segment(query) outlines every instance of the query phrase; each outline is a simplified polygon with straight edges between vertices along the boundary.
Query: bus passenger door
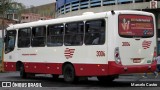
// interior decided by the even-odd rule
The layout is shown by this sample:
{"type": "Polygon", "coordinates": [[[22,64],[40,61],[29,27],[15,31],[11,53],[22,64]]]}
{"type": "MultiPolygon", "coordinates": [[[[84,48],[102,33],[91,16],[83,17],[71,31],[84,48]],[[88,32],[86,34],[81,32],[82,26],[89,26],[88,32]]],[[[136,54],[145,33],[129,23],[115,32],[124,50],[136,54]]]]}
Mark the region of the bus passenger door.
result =
{"type": "Polygon", "coordinates": [[[9,65],[6,65],[6,69],[9,71],[13,71],[12,70],[14,71],[15,69],[14,65],[15,67],[15,62],[14,64],[15,60],[14,62],[16,56],[14,51],[15,49],[16,35],[17,31],[16,33],[16,30],[10,30],[8,31],[7,32],[5,39],[5,49],[4,60],[4,64],[8,63],[7,64],[9,65]]]}

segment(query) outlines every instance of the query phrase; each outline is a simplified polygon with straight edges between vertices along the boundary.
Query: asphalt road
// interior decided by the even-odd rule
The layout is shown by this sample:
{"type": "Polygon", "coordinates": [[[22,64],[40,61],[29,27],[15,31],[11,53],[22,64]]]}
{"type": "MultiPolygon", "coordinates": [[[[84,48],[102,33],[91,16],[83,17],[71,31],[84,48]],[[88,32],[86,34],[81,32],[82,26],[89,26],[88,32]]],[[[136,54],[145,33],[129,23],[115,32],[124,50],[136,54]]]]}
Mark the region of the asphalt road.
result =
{"type": "Polygon", "coordinates": [[[159,75],[156,79],[153,74],[148,74],[148,78],[142,78],[142,74],[135,74],[123,75],[119,76],[119,78],[114,80],[113,82],[107,83],[108,82],[102,83],[98,82],[98,81],[95,77],[91,77],[84,81],[83,80],[78,82],[74,84],[69,84],[65,82],[64,83],[63,76],[59,76],[61,77],[57,80],[55,82],[51,76],[52,75],[35,75],[37,76],[33,78],[23,79],[19,77],[19,72],[7,72],[3,73],[0,73],[0,90],[37,90],[129,90],[127,89],[134,90],[149,90],[153,89],[156,90],[160,90],[160,77],[159,75]],[[3,83],[7,83],[5,82],[9,83],[8,82],[12,84],[12,88],[8,87],[2,87],[2,83],[4,84],[3,86],[7,85],[3,83]],[[35,88],[30,88],[33,86],[35,88]],[[18,85],[19,83],[19,87],[18,85]],[[26,84],[26,88],[25,86],[26,84]]]}

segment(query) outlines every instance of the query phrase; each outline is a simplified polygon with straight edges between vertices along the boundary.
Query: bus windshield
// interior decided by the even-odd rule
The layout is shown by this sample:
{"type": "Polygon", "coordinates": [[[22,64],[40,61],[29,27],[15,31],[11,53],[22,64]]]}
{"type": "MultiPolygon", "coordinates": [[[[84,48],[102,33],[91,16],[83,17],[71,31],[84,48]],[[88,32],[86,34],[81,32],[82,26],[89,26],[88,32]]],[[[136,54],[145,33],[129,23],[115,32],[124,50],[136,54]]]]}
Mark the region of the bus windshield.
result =
{"type": "Polygon", "coordinates": [[[132,38],[136,37],[145,38],[153,37],[154,35],[154,26],[153,17],[151,16],[140,15],[126,14],[120,14],[118,20],[118,27],[119,31],[118,31],[120,36],[123,37],[128,38],[132,38]]]}
{"type": "Polygon", "coordinates": [[[5,43],[5,53],[7,53],[13,51],[15,47],[16,35],[16,30],[9,30],[11,31],[7,31],[5,43]]]}

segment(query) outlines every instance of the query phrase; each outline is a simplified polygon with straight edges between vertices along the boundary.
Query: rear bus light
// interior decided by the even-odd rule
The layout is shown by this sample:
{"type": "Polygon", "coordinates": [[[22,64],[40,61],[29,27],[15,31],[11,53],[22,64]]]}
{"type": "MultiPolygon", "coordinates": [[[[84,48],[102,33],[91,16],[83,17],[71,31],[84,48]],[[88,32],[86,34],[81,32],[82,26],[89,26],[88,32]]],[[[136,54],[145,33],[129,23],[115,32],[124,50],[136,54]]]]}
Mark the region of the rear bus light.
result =
{"type": "Polygon", "coordinates": [[[114,54],[115,60],[115,61],[117,64],[121,64],[121,60],[119,50],[118,46],[117,48],[116,46],[114,54]]]}
{"type": "Polygon", "coordinates": [[[134,58],[133,61],[133,63],[140,63],[141,62],[141,58],[134,58]]]}

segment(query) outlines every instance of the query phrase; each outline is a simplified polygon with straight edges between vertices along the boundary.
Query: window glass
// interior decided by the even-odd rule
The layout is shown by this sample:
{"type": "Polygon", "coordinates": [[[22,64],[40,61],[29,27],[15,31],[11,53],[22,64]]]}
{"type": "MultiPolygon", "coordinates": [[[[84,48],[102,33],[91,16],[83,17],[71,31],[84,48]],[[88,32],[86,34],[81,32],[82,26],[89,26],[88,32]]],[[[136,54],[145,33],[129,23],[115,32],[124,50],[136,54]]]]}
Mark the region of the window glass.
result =
{"type": "Polygon", "coordinates": [[[5,53],[7,53],[13,51],[15,47],[16,35],[16,30],[10,30],[12,31],[7,31],[7,33],[5,39],[5,53]]]}
{"type": "Polygon", "coordinates": [[[44,47],[46,42],[46,27],[44,26],[40,26],[38,27],[33,27],[32,30],[32,44],[31,42],[32,46],[33,47],[44,47]]]}
{"type": "Polygon", "coordinates": [[[105,20],[94,20],[90,21],[87,21],[85,24],[85,44],[88,45],[100,45],[105,43],[105,20]]]}
{"type": "Polygon", "coordinates": [[[29,28],[25,28],[23,29],[19,29],[18,34],[18,47],[21,47],[19,48],[24,47],[29,47],[30,45],[31,31],[31,29],[29,28]]]}
{"type": "Polygon", "coordinates": [[[65,26],[65,35],[64,42],[66,46],[71,46],[82,45],[83,43],[84,28],[84,23],[82,22],[75,22],[71,23],[67,23],[65,26]]]}
{"type": "Polygon", "coordinates": [[[63,44],[63,35],[64,25],[63,24],[60,24],[56,25],[49,25],[48,27],[47,40],[47,46],[62,46],[63,44]]]}
{"type": "Polygon", "coordinates": [[[157,37],[160,38],[160,29],[158,29],[157,32],[157,37]]]}
{"type": "Polygon", "coordinates": [[[158,54],[159,56],[160,52],[160,41],[158,41],[157,44],[158,50],[157,48],[158,54]]]}

